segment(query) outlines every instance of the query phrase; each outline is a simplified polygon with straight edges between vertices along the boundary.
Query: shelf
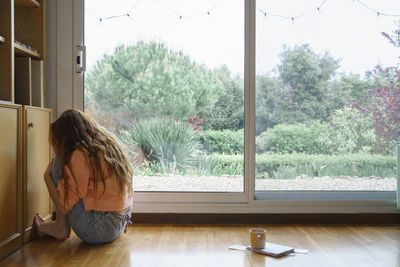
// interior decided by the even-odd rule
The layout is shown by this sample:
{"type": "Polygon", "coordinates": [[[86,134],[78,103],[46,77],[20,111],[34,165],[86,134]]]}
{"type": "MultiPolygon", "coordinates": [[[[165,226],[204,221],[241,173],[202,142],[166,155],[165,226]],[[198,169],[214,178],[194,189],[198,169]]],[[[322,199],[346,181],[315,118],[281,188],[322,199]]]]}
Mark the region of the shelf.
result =
{"type": "Polygon", "coordinates": [[[20,44],[14,43],[15,54],[17,55],[21,55],[33,57],[40,58],[40,54],[22,46],[20,44]]]}
{"type": "Polygon", "coordinates": [[[0,43],[5,43],[5,38],[1,36],[0,37],[0,43]]]}
{"type": "Polygon", "coordinates": [[[40,7],[40,3],[36,0],[15,0],[15,5],[21,7],[33,7],[37,8],[40,7]]]}

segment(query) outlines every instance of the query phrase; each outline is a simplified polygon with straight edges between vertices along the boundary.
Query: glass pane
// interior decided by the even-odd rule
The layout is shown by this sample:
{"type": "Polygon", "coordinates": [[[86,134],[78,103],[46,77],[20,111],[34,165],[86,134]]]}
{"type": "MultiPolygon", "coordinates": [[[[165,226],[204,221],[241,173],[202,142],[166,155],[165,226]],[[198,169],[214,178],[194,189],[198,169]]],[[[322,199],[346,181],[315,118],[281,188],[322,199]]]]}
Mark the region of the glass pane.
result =
{"type": "Polygon", "coordinates": [[[391,15],[400,15],[400,2],[395,0],[335,1],[307,0],[303,1],[285,0],[256,0],[256,178],[255,185],[257,191],[280,190],[396,191],[395,168],[396,162],[394,152],[396,142],[400,141],[400,70],[399,66],[400,26],[396,21],[398,17],[391,15]]]}
{"type": "Polygon", "coordinates": [[[113,1],[111,5],[109,0],[85,0],[85,44],[87,48],[87,71],[85,75],[85,111],[125,142],[130,149],[132,163],[135,169],[134,186],[135,191],[244,192],[243,166],[244,136],[243,126],[244,26],[244,0],[209,1],[189,0],[141,1],[121,0],[113,1]]]}

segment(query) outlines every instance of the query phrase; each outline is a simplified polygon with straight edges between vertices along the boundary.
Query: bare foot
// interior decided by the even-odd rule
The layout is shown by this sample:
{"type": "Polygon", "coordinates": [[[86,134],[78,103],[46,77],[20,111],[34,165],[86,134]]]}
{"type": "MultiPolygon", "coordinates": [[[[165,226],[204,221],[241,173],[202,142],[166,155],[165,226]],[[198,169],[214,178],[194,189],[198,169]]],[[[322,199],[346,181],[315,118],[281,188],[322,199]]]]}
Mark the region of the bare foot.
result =
{"type": "Polygon", "coordinates": [[[39,215],[36,215],[34,218],[33,224],[37,231],[39,237],[43,237],[45,235],[49,235],[59,240],[63,240],[67,239],[70,235],[70,227],[66,227],[65,225],[58,227],[53,221],[47,222],[39,215]]]}
{"type": "Polygon", "coordinates": [[[46,222],[45,221],[43,218],[43,216],[42,218],[38,212],[35,216],[36,217],[42,222],[46,222]]]}
{"type": "Polygon", "coordinates": [[[46,221],[38,214],[37,213],[33,219],[33,227],[36,231],[39,237],[40,238],[44,236],[46,234],[42,232],[40,230],[40,224],[46,221]]]}

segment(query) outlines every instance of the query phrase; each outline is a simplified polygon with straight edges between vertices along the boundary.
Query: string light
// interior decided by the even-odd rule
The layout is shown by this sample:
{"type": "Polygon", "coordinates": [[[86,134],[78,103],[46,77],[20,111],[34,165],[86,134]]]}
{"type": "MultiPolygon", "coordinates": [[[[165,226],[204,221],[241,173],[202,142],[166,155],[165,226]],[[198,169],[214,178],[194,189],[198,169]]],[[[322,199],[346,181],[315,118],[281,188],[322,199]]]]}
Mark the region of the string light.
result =
{"type": "MultiPolygon", "coordinates": [[[[321,14],[321,7],[329,0],[324,0],[320,5],[315,8],[311,9],[308,11],[300,14],[296,16],[286,16],[278,14],[268,13],[269,16],[278,18],[282,19],[291,20],[292,24],[294,21],[311,14],[315,12],[316,11],[321,14]]],[[[379,11],[369,6],[362,1],[360,0],[354,0],[351,2],[355,3],[356,2],[363,6],[365,8],[376,14],[378,15],[376,16],[385,16],[396,17],[400,17],[400,14],[390,14],[379,11]]],[[[257,8],[259,12],[261,12],[265,17],[267,16],[267,12],[261,8],[257,8]]]]}
{"type": "MultiPolygon", "coordinates": [[[[298,19],[313,13],[316,11],[320,12],[321,11],[321,7],[329,0],[324,0],[318,7],[311,9],[307,11],[296,16],[289,16],[279,15],[281,14],[268,13],[269,16],[278,18],[283,19],[291,20],[293,24],[294,22],[294,21],[298,19]]],[[[257,8],[265,17],[267,14],[266,10],[260,9],[262,8],[257,8]]]]}
{"type": "Polygon", "coordinates": [[[90,10],[85,9],[85,13],[86,12],[94,18],[99,21],[100,24],[104,23],[103,22],[103,21],[113,19],[124,17],[129,17],[127,18],[131,19],[131,15],[133,11],[136,7],[140,1],[141,0],[137,0],[132,7],[128,12],[120,15],[115,15],[107,17],[98,17],[89,11],[90,10]]]}
{"type": "Polygon", "coordinates": [[[373,8],[372,8],[363,2],[364,1],[358,0],[354,0],[359,3],[364,7],[369,10],[377,14],[377,16],[382,16],[380,15],[385,16],[396,17],[400,17],[400,15],[398,14],[390,14],[381,12],[373,8]]]}
{"type": "Polygon", "coordinates": [[[206,13],[199,13],[195,14],[183,15],[182,14],[178,12],[173,8],[165,1],[161,0],[162,4],[173,13],[180,19],[185,18],[192,18],[202,16],[205,14],[206,14],[209,16],[211,15],[211,11],[213,11],[217,5],[220,1],[219,1],[213,5],[210,9],[208,9],[206,13]]]}
{"type": "MultiPolygon", "coordinates": [[[[188,15],[183,15],[178,12],[173,8],[165,1],[161,0],[160,2],[169,10],[174,14],[181,20],[184,18],[190,18],[202,16],[206,14],[207,16],[211,16],[212,11],[216,8],[217,4],[221,1],[219,1],[216,3],[209,9],[205,13],[201,13],[188,15]]],[[[113,19],[124,17],[129,17],[131,20],[132,16],[132,12],[140,1],[141,0],[137,0],[131,9],[126,13],[120,15],[116,15],[107,17],[99,17],[90,12],[89,10],[85,9],[85,12],[89,14],[92,17],[97,20],[102,24],[103,21],[113,19]]]]}
{"type": "MultiPolygon", "coordinates": [[[[286,16],[278,14],[270,13],[258,7],[257,6],[257,10],[262,13],[265,17],[269,16],[287,20],[289,20],[294,24],[295,20],[302,18],[316,12],[321,13],[321,8],[325,5],[328,0],[323,0],[320,5],[305,12],[295,16],[286,16]]],[[[161,0],[160,1],[169,11],[177,16],[179,20],[186,18],[190,18],[202,16],[206,15],[210,16],[212,12],[220,1],[215,4],[209,9],[205,12],[194,14],[185,15],[178,12],[165,1],[161,0]]],[[[98,17],[86,9],[85,12],[97,20],[101,23],[105,21],[105,20],[109,20],[124,17],[132,18],[132,13],[140,1],[141,0],[137,0],[132,7],[128,12],[120,15],[116,15],[107,17],[98,17]]],[[[375,9],[366,4],[361,0],[352,0],[353,3],[359,3],[361,6],[374,13],[379,17],[382,16],[396,17],[400,17],[400,14],[391,14],[382,12],[375,9]]]]}

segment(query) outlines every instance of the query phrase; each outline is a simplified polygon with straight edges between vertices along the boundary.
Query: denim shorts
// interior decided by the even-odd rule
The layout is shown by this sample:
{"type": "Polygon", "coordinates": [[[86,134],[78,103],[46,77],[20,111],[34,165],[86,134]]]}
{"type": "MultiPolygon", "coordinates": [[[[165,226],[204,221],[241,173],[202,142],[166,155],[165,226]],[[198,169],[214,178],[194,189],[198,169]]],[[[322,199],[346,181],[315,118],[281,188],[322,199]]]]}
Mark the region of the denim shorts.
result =
{"type": "MultiPolygon", "coordinates": [[[[71,211],[66,216],[67,219],[76,235],[82,240],[91,244],[101,244],[110,242],[118,238],[127,226],[131,213],[130,209],[126,214],[122,214],[114,212],[107,212],[91,210],[86,212],[83,201],[81,198],[78,203],[74,205],[71,211]]],[[[56,187],[57,187],[58,182],[62,177],[60,162],[56,156],[53,161],[51,176],[56,187]]]]}

